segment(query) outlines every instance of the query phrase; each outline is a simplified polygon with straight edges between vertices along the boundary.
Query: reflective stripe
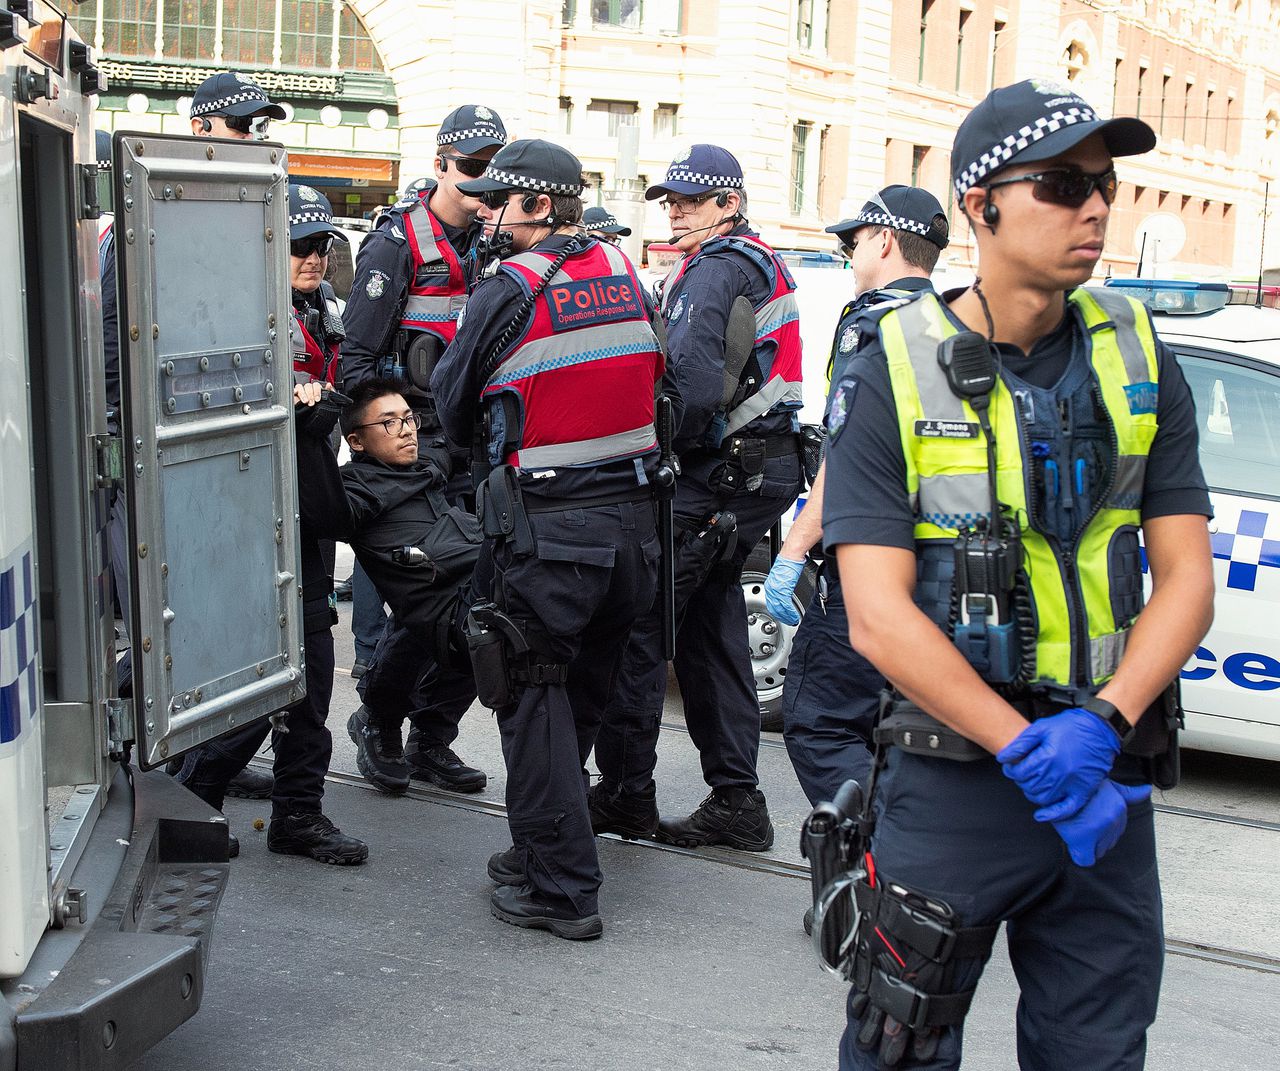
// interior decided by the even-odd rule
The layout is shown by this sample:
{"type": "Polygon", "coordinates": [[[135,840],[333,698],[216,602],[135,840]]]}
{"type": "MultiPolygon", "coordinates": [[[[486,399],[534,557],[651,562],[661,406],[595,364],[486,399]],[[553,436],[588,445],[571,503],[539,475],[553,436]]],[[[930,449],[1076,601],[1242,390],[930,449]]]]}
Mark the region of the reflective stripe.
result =
{"type": "Polygon", "coordinates": [[[1101,635],[1090,640],[1090,661],[1092,677],[1095,681],[1113,676],[1119,665],[1126,649],[1128,636],[1131,630],[1125,627],[1117,632],[1101,635]]]}
{"type": "Polygon", "coordinates": [[[410,293],[406,300],[402,321],[407,324],[417,324],[448,323],[457,321],[466,303],[466,295],[426,295],[410,293]]]}
{"type": "Polygon", "coordinates": [[[967,422],[966,407],[962,399],[951,390],[945,375],[938,375],[937,354],[936,346],[956,332],[947,324],[940,308],[935,303],[916,301],[902,306],[898,315],[903,333],[907,337],[933,343],[935,347],[931,352],[927,345],[913,346],[908,349],[908,356],[914,371],[921,404],[926,419],[967,422]]]}
{"type": "Polygon", "coordinates": [[[755,312],[757,343],[761,342],[770,334],[786,324],[799,320],[798,305],[793,293],[788,293],[766,303],[755,312]]]}
{"type": "Polygon", "coordinates": [[[940,528],[955,529],[973,526],[980,517],[988,517],[990,496],[986,472],[937,475],[922,475],[920,479],[917,510],[921,519],[940,528]]]}
{"type": "MultiPolygon", "coordinates": [[[[550,265],[550,261],[546,255],[529,252],[515,255],[504,261],[504,266],[519,266],[541,278],[550,265]]],[[[548,282],[547,286],[571,282],[572,280],[562,266],[548,282]]]]}
{"type": "Polygon", "coordinates": [[[638,455],[656,447],[656,429],[652,423],[636,429],[588,440],[537,447],[522,448],[516,452],[516,464],[521,468],[543,468],[557,466],[592,464],[610,459],[638,455]]]}
{"type": "Polygon", "coordinates": [[[1133,384],[1151,381],[1146,353],[1136,330],[1135,311],[1128,297],[1102,289],[1092,289],[1087,294],[1106,314],[1115,327],[1115,336],[1129,382],[1133,384]]]}
{"type": "Polygon", "coordinates": [[[1104,504],[1104,508],[1122,510],[1135,510],[1140,507],[1147,466],[1147,455],[1120,455],[1117,459],[1117,467],[1114,483],[1110,495],[1104,504]]]}
{"type": "Polygon", "coordinates": [[[505,359],[487,383],[486,389],[499,387],[519,379],[564,367],[632,354],[654,352],[654,335],[646,319],[616,324],[608,324],[530,340],[505,359]]]}
{"type": "Polygon", "coordinates": [[[724,433],[727,437],[779,404],[794,402],[802,404],[803,398],[802,384],[798,382],[788,382],[780,378],[770,379],[759,391],[749,397],[728,415],[724,433]]]}

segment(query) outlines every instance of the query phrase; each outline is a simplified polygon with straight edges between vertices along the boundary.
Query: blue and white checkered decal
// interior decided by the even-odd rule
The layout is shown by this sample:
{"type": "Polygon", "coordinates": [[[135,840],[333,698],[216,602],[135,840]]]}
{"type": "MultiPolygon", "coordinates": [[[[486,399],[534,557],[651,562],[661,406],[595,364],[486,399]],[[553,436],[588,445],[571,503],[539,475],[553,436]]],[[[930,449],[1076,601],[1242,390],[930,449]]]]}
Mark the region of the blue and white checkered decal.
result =
{"type": "Polygon", "coordinates": [[[1227,587],[1240,590],[1255,591],[1259,567],[1280,568],[1280,532],[1273,532],[1274,538],[1266,538],[1268,514],[1259,511],[1243,510],[1236,525],[1236,532],[1221,531],[1211,534],[1212,556],[1229,562],[1227,587]]]}
{"type": "Polygon", "coordinates": [[[0,746],[13,741],[34,722],[37,710],[37,612],[32,553],[28,544],[0,562],[0,746]]]}

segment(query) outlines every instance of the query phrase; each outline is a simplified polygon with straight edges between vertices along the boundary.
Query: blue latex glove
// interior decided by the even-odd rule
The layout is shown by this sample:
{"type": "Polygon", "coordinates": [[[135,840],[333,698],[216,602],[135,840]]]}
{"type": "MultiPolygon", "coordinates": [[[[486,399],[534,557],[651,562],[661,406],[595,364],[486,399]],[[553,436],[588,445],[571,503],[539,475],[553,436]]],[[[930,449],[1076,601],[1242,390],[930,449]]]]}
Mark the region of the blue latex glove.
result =
{"type": "Polygon", "coordinates": [[[996,755],[1006,775],[1017,783],[1029,801],[1041,808],[1035,815],[1039,821],[1053,821],[1073,815],[1086,806],[1098,785],[1107,777],[1120,750],[1120,742],[1115,732],[1098,716],[1080,708],[1070,708],[1057,714],[1035,721],[996,755]]]}
{"type": "Polygon", "coordinates": [[[1055,829],[1066,845],[1074,864],[1083,867],[1091,866],[1116,844],[1126,827],[1128,806],[1150,799],[1151,785],[1127,786],[1105,778],[1082,809],[1072,816],[1052,821],[1055,829]]]}
{"type": "Polygon", "coordinates": [[[775,560],[764,585],[766,607],[773,617],[784,624],[795,625],[800,622],[800,615],[793,602],[793,593],[803,572],[805,562],[788,559],[779,554],[775,560]]]}

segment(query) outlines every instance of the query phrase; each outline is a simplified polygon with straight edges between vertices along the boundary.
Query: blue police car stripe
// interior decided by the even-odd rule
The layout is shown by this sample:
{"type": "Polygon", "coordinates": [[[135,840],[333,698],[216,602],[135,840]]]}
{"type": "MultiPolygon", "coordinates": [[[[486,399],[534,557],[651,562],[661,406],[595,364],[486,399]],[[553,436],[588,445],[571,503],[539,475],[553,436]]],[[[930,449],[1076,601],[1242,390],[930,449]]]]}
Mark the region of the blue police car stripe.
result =
{"type": "Polygon", "coordinates": [[[31,549],[27,546],[18,550],[0,563],[0,745],[12,742],[33,722],[36,712],[36,672],[37,668],[36,597],[31,549]]]}
{"type": "Polygon", "coordinates": [[[1268,514],[1258,511],[1242,510],[1235,532],[1218,532],[1211,535],[1213,557],[1229,562],[1227,588],[1255,591],[1259,567],[1280,568],[1280,539],[1265,539],[1268,514]]]}

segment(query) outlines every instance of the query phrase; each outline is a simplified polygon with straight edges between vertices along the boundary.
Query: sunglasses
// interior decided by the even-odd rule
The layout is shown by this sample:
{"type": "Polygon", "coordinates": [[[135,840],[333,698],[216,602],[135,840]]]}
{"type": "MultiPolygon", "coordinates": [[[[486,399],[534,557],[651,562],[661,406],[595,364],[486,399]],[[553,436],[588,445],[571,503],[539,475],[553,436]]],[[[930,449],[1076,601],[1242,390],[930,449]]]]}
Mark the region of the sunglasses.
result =
{"type": "Polygon", "coordinates": [[[240,116],[222,115],[228,128],[243,135],[256,137],[260,139],[266,136],[271,117],[265,115],[251,116],[240,116]]]}
{"type": "Polygon", "coordinates": [[[501,208],[507,204],[511,193],[516,192],[509,189],[495,190],[487,191],[477,195],[480,202],[486,207],[492,210],[496,210],[501,208]]]}
{"type": "Polygon", "coordinates": [[[334,244],[334,237],[330,234],[322,234],[290,241],[290,252],[292,256],[306,259],[314,252],[321,257],[328,256],[334,244]]]}
{"type": "Polygon", "coordinates": [[[486,161],[449,154],[441,154],[440,158],[442,162],[442,171],[447,171],[448,163],[452,162],[458,171],[463,175],[473,179],[481,177],[486,169],[487,165],[486,161]]]}
{"type": "Polygon", "coordinates": [[[1105,204],[1109,206],[1113,204],[1118,190],[1118,179],[1114,170],[1110,168],[1094,175],[1077,169],[1056,169],[999,180],[986,184],[985,189],[993,189],[1000,186],[1023,182],[1033,182],[1033,197],[1040,201],[1071,208],[1080,208],[1090,198],[1095,190],[1099,192],[1105,204]]]}

